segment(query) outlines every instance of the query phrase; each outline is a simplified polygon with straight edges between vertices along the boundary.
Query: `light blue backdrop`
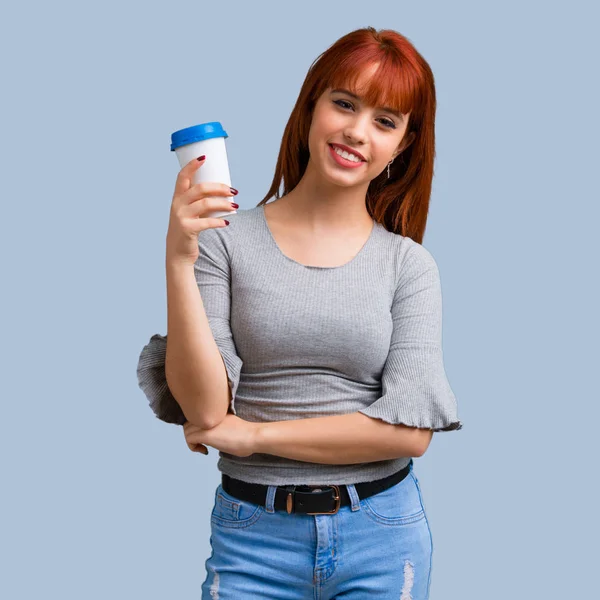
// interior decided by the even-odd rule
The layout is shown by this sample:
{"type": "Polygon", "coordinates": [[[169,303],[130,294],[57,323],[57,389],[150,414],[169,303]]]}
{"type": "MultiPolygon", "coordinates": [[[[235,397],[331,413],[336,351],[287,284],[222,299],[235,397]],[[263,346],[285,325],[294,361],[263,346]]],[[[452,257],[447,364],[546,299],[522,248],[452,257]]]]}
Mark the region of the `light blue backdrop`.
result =
{"type": "Polygon", "coordinates": [[[225,125],[232,177],[242,209],[254,207],[269,188],[284,127],[311,62],[340,36],[359,27],[394,28],[408,37],[431,65],[438,85],[437,158],[429,222],[424,242],[439,264],[443,287],[445,364],[465,428],[436,434],[427,454],[415,462],[434,536],[431,600],[584,599],[597,589],[599,392],[598,261],[598,140],[597,13],[591,3],[506,2],[305,2],[101,2],[31,2],[2,11],[2,245],[3,417],[1,421],[2,503],[0,596],[11,600],[46,598],[65,600],[199,598],[209,546],[209,516],[219,476],[214,448],[208,457],[188,451],[181,428],[157,421],[137,385],[135,371],[140,350],[154,332],[166,333],[165,236],[178,163],[169,149],[171,131],[214,119],[225,125]]]}

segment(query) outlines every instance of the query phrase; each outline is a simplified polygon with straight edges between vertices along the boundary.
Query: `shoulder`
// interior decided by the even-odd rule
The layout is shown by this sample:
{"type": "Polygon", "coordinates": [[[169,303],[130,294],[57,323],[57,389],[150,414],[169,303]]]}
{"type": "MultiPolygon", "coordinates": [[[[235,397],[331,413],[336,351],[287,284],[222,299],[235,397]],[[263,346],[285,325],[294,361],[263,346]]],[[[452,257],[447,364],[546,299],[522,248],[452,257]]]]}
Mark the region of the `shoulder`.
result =
{"type": "Polygon", "coordinates": [[[441,282],[438,267],[432,253],[421,244],[409,238],[404,238],[401,263],[399,272],[397,276],[394,300],[403,303],[408,302],[411,307],[418,306],[420,307],[415,316],[421,312],[430,316],[437,314],[441,307],[441,282]]]}
{"type": "Polygon", "coordinates": [[[248,224],[256,218],[256,208],[250,209],[238,209],[237,212],[219,218],[225,219],[229,221],[229,225],[222,227],[213,227],[200,231],[198,235],[198,243],[201,250],[224,252],[230,257],[233,255],[235,247],[235,240],[241,236],[248,228],[248,224]]]}
{"type": "Polygon", "coordinates": [[[402,283],[428,272],[438,275],[438,265],[433,255],[426,247],[410,238],[396,233],[390,232],[382,227],[385,238],[385,254],[395,262],[397,285],[402,285],[402,283]]]}
{"type": "Polygon", "coordinates": [[[406,269],[414,273],[422,273],[428,271],[438,272],[438,267],[436,261],[432,253],[424,246],[408,237],[403,237],[406,248],[404,259],[404,265],[406,269]]]}

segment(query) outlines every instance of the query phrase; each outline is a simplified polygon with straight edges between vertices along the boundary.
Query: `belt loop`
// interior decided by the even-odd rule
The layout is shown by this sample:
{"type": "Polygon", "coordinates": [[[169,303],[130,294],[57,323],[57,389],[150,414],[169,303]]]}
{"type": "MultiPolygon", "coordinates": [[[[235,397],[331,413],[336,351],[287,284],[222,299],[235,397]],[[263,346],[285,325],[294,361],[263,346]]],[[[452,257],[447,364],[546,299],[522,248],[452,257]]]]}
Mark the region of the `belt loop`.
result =
{"type": "Polygon", "coordinates": [[[275,511],[274,505],[275,501],[275,497],[277,486],[273,485],[269,485],[266,496],[265,507],[266,512],[270,513],[274,513],[275,511]]]}
{"type": "Polygon", "coordinates": [[[360,509],[360,497],[359,497],[354,484],[346,484],[347,491],[350,499],[352,511],[356,511],[360,509]]]}

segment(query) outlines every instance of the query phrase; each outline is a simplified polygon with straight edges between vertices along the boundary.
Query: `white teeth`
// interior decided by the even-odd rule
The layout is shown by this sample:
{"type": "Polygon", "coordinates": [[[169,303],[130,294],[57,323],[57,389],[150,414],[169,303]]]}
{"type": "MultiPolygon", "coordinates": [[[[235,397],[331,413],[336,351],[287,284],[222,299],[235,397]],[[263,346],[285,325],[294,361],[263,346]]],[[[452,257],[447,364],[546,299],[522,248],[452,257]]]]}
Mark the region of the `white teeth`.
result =
{"type": "Polygon", "coordinates": [[[334,150],[336,153],[344,158],[353,162],[361,162],[361,159],[360,159],[354,155],[342,150],[339,148],[334,146],[334,150]]]}

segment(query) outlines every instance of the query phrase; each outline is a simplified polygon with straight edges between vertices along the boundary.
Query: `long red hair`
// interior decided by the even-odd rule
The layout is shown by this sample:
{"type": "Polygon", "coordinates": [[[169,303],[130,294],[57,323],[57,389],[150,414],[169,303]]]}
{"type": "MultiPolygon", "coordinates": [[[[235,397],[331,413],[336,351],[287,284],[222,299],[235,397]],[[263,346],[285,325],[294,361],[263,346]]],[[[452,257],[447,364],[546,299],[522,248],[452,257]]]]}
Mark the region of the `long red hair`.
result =
{"type": "Polygon", "coordinates": [[[350,32],[338,40],[318,57],[310,67],[293,110],[284,131],[274,177],[267,195],[256,206],[264,205],[271,197],[280,198],[279,189],[283,179],[283,195],[287,194],[298,184],[306,169],[309,160],[308,137],[314,106],[317,100],[328,87],[343,87],[362,96],[365,102],[373,106],[391,106],[404,113],[411,112],[405,138],[411,131],[415,133],[414,141],[399,154],[390,166],[390,179],[386,169],[370,182],[366,196],[366,207],[371,217],[391,231],[408,237],[421,244],[426,226],[432,184],[435,150],[435,134],[434,129],[436,105],[434,78],[431,68],[409,40],[394,30],[377,30],[370,26],[350,32]],[[362,70],[379,62],[378,74],[370,80],[367,90],[356,90],[356,82],[362,70]]]}

